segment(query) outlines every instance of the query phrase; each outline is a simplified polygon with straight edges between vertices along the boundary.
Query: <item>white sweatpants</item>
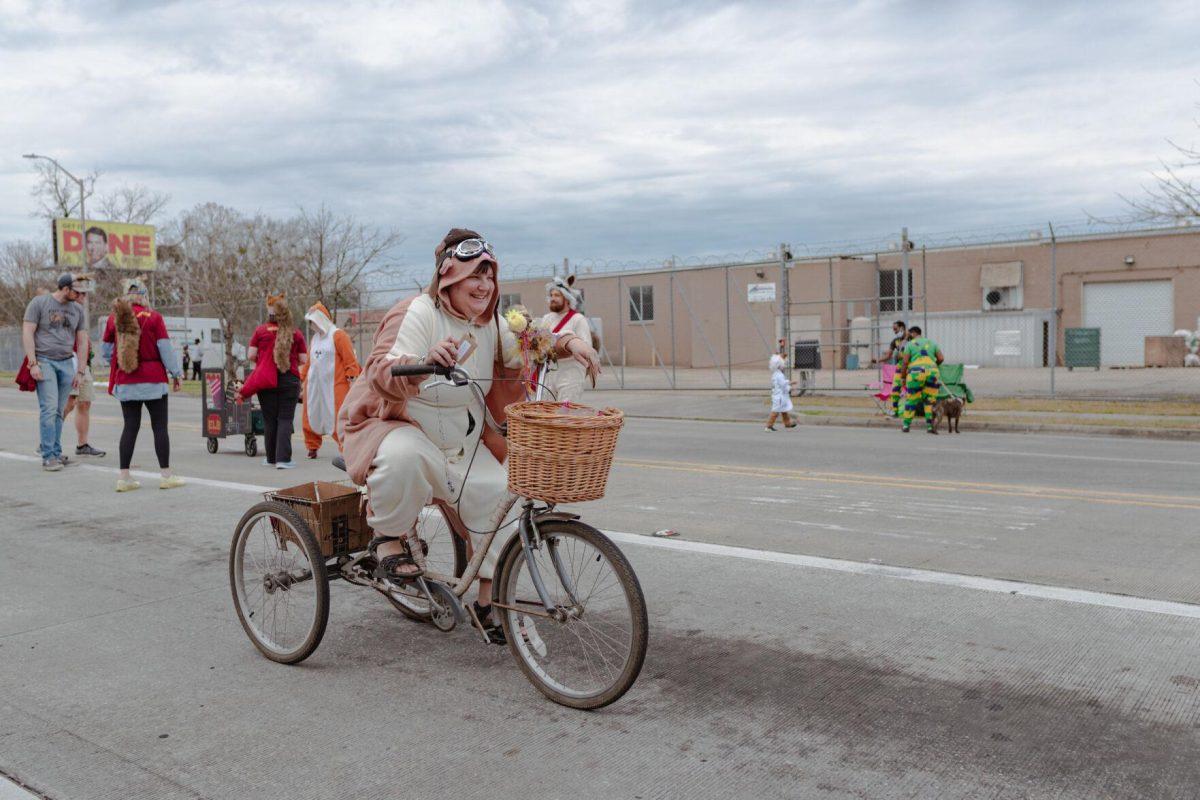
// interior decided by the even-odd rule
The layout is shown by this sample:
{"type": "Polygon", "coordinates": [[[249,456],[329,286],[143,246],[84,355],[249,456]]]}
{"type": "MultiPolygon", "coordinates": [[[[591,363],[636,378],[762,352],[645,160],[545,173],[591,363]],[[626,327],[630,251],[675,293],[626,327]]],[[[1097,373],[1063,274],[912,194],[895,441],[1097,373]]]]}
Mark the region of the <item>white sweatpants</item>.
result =
{"type": "MultiPolygon", "coordinates": [[[[450,502],[471,533],[473,545],[478,548],[487,533],[495,526],[495,516],[508,498],[506,469],[481,442],[471,464],[471,455],[477,440],[469,436],[465,455],[451,464],[445,454],[416,426],[402,426],[390,432],[381,443],[367,478],[367,487],[371,513],[367,521],[379,536],[402,536],[412,529],[423,509],[435,499],[450,502]],[[469,463],[470,470],[464,485],[464,477],[469,463]]],[[[492,579],[497,558],[505,543],[515,530],[510,524],[497,535],[482,564],[479,578],[492,579]]],[[[516,514],[510,513],[508,521],[516,514]]]]}
{"type": "MultiPolygon", "coordinates": [[[[573,360],[560,362],[557,369],[551,370],[547,373],[545,383],[554,393],[553,397],[560,402],[581,403],[586,381],[586,371],[577,362],[573,360]]],[[[546,395],[544,399],[551,400],[551,395],[546,395]]]]}

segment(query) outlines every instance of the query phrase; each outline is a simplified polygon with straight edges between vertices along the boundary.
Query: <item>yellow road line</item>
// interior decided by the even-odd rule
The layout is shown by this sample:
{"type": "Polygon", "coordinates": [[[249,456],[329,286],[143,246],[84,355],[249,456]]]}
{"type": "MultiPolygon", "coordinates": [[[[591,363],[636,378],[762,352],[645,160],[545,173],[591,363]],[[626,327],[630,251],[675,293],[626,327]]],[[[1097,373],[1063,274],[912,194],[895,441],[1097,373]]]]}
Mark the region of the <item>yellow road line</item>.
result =
{"type": "Polygon", "coordinates": [[[1079,501],[1092,503],[1173,509],[1200,510],[1200,502],[1197,498],[1052,487],[1042,487],[972,482],[898,478],[894,476],[795,470],[695,463],[616,459],[615,463],[628,467],[708,474],[735,475],[760,478],[779,478],[799,481],[872,486],[878,488],[895,488],[947,492],[955,492],[1059,500],[1079,501]]]}

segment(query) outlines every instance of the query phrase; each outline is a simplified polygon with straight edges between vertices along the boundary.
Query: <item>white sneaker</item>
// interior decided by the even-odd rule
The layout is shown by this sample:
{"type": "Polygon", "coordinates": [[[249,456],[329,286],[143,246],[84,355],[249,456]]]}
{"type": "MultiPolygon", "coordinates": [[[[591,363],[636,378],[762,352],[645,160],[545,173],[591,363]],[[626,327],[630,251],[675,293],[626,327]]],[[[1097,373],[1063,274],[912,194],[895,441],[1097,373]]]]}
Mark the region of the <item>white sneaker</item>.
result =
{"type": "Polygon", "coordinates": [[[294,469],[298,466],[294,462],[288,461],[290,462],[279,462],[275,465],[276,469],[294,469]]]}
{"type": "Polygon", "coordinates": [[[121,493],[139,489],[141,486],[140,482],[130,479],[131,480],[118,479],[116,486],[116,492],[121,493]]]}

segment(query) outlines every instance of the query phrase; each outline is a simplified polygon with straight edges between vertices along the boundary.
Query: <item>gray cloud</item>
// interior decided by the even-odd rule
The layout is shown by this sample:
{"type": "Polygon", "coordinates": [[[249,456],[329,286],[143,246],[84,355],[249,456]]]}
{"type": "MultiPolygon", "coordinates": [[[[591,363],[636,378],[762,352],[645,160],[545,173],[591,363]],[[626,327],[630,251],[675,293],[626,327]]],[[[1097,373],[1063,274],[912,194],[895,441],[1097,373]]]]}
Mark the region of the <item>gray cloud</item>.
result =
{"type": "Polygon", "coordinates": [[[323,203],[405,232],[404,256],[421,265],[447,226],[466,223],[486,231],[509,262],[548,263],[563,258],[655,259],[883,234],[902,226],[947,231],[1119,211],[1117,192],[1135,193],[1170,137],[1191,138],[1196,89],[1193,35],[1200,13],[1192,3],[661,3],[586,2],[346,3],[124,2],[66,4],[0,1],[0,98],[7,113],[0,134],[0,238],[45,235],[29,216],[31,173],[18,154],[33,149],[53,154],[76,170],[102,169],[109,184],[135,180],[173,194],[175,211],[207,199],[274,214],[323,203]]]}

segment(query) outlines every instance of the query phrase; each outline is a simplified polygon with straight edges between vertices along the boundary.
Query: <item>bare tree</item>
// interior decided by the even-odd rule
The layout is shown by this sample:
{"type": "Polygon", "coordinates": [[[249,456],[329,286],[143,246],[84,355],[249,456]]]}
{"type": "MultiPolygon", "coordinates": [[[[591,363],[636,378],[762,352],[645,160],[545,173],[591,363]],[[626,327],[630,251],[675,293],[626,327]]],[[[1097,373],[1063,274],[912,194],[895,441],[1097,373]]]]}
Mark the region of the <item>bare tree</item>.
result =
{"type": "Polygon", "coordinates": [[[103,219],[119,222],[138,224],[154,224],[172,198],[169,194],[152,190],[142,184],[130,184],[121,186],[114,190],[100,196],[97,206],[99,212],[103,219]]]}
{"type": "Polygon", "coordinates": [[[246,216],[234,209],[208,202],[182,214],[177,223],[181,267],[186,270],[192,296],[207,305],[220,320],[224,342],[226,371],[232,378],[236,364],[233,354],[234,339],[240,335],[245,336],[263,319],[265,298],[268,293],[286,292],[295,285],[295,273],[286,266],[294,259],[294,232],[290,224],[260,214],[253,217],[246,216]]]}
{"type": "Polygon", "coordinates": [[[297,236],[295,270],[301,292],[309,299],[323,302],[335,316],[339,307],[345,308],[357,302],[363,287],[363,278],[370,268],[390,263],[392,251],[404,240],[397,230],[371,227],[360,222],[352,215],[338,216],[322,205],[313,213],[301,208],[295,223],[297,236]]]}
{"type": "Polygon", "coordinates": [[[46,269],[53,261],[49,247],[26,240],[19,240],[6,243],[0,248],[0,326],[17,325],[21,323],[26,306],[46,284],[48,276],[46,269]]]}
{"type": "MultiPolygon", "coordinates": [[[[34,168],[38,174],[38,180],[31,192],[38,205],[38,209],[32,212],[32,216],[52,220],[56,218],[78,216],[80,196],[79,185],[69,178],[51,162],[40,160],[34,160],[34,168]]],[[[101,173],[95,170],[81,178],[84,198],[89,198],[95,193],[95,185],[101,173]]]]}
{"type": "MultiPolygon", "coordinates": [[[[1183,223],[1200,223],[1200,148],[1182,145],[1168,139],[1169,144],[1175,153],[1174,161],[1160,160],[1160,170],[1152,175],[1154,182],[1152,186],[1144,187],[1146,196],[1141,199],[1134,199],[1121,195],[1121,199],[1131,207],[1140,220],[1183,223]]],[[[1196,127],[1200,127],[1199,119],[1196,127]]]]}

